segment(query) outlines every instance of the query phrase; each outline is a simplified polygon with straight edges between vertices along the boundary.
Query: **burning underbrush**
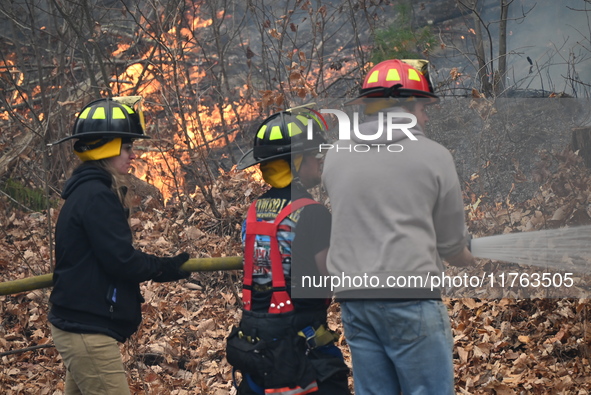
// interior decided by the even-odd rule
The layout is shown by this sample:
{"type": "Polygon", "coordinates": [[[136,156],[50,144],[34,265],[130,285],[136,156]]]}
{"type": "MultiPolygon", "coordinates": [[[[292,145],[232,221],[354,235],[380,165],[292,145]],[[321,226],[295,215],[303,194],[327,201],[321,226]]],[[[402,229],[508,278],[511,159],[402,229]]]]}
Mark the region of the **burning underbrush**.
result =
{"type": "MultiPolygon", "coordinates": [[[[587,297],[563,299],[521,298],[516,294],[512,297],[468,298],[447,299],[455,342],[454,357],[457,394],[546,394],[550,387],[555,394],[588,394],[591,390],[589,365],[591,338],[591,306],[587,297]]],[[[144,319],[138,333],[121,348],[134,394],[233,394],[231,369],[224,357],[224,340],[230,327],[239,318],[240,272],[193,273],[189,280],[167,284],[145,283],[142,287],[146,302],[143,307],[144,319]]],[[[249,202],[264,190],[263,183],[243,172],[223,172],[211,188],[213,198],[222,215],[217,218],[203,195],[196,194],[190,204],[154,205],[148,200],[141,201],[143,207],[132,215],[131,223],[137,245],[145,251],[160,255],[170,255],[186,250],[194,257],[214,257],[240,255],[239,227],[249,202]]],[[[3,394],[59,394],[63,392],[64,367],[52,343],[46,318],[49,288],[1,297],[0,353],[2,360],[0,371],[0,387],[3,394]]],[[[576,154],[567,151],[552,155],[559,168],[531,199],[519,204],[508,202],[487,206],[467,190],[466,205],[470,228],[475,237],[585,224],[590,224],[588,209],[591,200],[591,176],[576,154]]],[[[49,234],[44,213],[25,213],[8,207],[9,202],[3,201],[0,258],[0,280],[6,281],[49,272],[49,234]]],[[[342,333],[338,304],[332,306],[330,314],[330,327],[342,333]]],[[[490,261],[479,261],[475,272],[489,271],[504,264],[490,261]]],[[[345,338],[341,337],[339,344],[350,362],[345,338]]]]}

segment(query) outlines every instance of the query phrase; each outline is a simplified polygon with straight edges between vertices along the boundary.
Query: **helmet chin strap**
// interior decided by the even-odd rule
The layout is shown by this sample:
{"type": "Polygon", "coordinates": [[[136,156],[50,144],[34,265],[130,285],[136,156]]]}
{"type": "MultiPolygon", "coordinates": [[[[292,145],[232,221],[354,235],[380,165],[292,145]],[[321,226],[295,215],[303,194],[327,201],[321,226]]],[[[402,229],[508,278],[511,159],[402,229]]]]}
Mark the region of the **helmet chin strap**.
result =
{"type": "Polygon", "coordinates": [[[299,172],[304,158],[303,154],[297,154],[292,161],[291,166],[291,170],[293,178],[292,183],[297,185],[303,189],[303,185],[301,181],[299,172]]]}

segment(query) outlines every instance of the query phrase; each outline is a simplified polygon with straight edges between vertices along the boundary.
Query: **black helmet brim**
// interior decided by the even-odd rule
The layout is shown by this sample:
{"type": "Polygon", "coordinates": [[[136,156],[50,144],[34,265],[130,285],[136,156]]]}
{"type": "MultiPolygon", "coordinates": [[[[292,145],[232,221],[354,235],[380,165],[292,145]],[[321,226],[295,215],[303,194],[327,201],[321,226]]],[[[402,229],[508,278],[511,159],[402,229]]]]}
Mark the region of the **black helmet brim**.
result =
{"type": "Polygon", "coordinates": [[[88,140],[104,138],[118,138],[145,139],[151,139],[151,136],[141,135],[136,133],[114,132],[110,132],[107,131],[103,132],[93,132],[81,133],[74,135],[68,136],[61,139],[52,143],[48,144],[48,146],[56,145],[72,139],[81,139],[88,140]]]}
{"type": "Polygon", "coordinates": [[[413,97],[419,99],[428,100],[429,104],[435,104],[439,102],[439,97],[433,93],[418,90],[399,88],[401,89],[392,90],[388,88],[377,87],[364,90],[361,91],[359,96],[344,103],[345,106],[360,105],[364,105],[371,102],[373,100],[386,98],[399,99],[407,99],[413,97]]]}
{"type": "Polygon", "coordinates": [[[250,167],[260,163],[272,161],[278,159],[285,159],[288,161],[290,161],[292,155],[296,155],[317,150],[318,150],[318,147],[309,147],[304,149],[299,149],[292,152],[284,152],[279,154],[257,159],[254,155],[254,149],[249,150],[242,156],[237,165],[237,170],[243,170],[250,167]]]}

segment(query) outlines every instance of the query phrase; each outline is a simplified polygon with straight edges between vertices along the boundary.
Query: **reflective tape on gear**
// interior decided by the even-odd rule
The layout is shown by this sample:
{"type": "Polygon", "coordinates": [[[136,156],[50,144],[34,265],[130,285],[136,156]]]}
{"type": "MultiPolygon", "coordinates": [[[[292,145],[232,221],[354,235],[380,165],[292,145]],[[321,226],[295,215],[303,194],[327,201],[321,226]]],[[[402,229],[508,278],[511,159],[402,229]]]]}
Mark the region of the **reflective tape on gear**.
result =
{"type": "Polygon", "coordinates": [[[301,121],[303,125],[307,125],[308,122],[308,118],[302,115],[297,115],[296,118],[301,121]]]}
{"type": "Polygon", "coordinates": [[[267,125],[263,125],[259,130],[257,134],[257,138],[261,140],[264,139],[265,135],[265,132],[267,128],[267,125]]]}
{"type": "Polygon", "coordinates": [[[116,107],[115,106],[112,110],[112,118],[115,119],[126,119],[126,116],[121,109],[122,108],[116,107]]]}
{"type": "Polygon", "coordinates": [[[135,111],[129,106],[125,104],[121,104],[122,107],[126,109],[129,114],[133,114],[135,111]]]}
{"type": "Polygon", "coordinates": [[[88,107],[87,108],[83,110],[83,111],[79,116],[80,119],[85,119],[87,118],[89,113],[91,109],[92,108],[88,107]]]}
{"type": "Polygon", "coordinates": [[[400,81],[400,77],[399,73],[397,69],[389,69],[386,77],[386,81],[400,81]]]}
{"type": "Polygon", "coordinates": [[[288,126],[288,132],[290,137],[297,135],[302,133],[302,130],[294,123],[290,123],[286,126],[288,126]]]}
{"type": "Polygon", "coordinates": [[[373,83],[378,82],[379,78],[379,71],[374,71],[369,77],[367,81],[367,83],[373,83]]]}
{"type": "Polygon", "coordinates": [[[97,107],[92,115],[92,119],[106,119],[105,107],[97,107]]]}
{"type": "Polygon", "coordinates": [[[409,69],[408,71],[409,75],[409,79],[412,80],[417,81],[421,81],[421,79],[418,73],[415,69],[409,69]]]}
{"type": "Polygon", "coordinates": [[[283,136],[281,132],[281,127],[277,125],[275,126],[273,126],[269,135],[269,140],[279,140],[283,138],[283,136]]]}

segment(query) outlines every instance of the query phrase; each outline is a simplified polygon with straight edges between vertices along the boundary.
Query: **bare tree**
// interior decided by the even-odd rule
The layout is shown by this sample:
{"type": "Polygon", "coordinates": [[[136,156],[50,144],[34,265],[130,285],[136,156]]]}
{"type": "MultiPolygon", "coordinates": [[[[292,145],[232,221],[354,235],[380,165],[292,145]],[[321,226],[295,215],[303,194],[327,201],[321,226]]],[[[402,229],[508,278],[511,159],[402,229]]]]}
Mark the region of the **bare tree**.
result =
{"type": "Polygon", "coordinates": [[[54,197],[75,162],[68,143],[47,149],[46,144],[70,134],[75,112],[92,99],[118,95],[142,95],[148,118],[148,133],[158,140],[140,144],[145,151],[138,165],[138,176],[163,188],[167,198],[188,202],[195,189],[204,196],[214,217],[222,218],[225,214],[218,209],[213,186],[219,169],[229,170],[245,149],[241,141],[260,118],[272,111],[311,101],[318,96],[335,94],[339,81],[358,81],[364,63],[363,52],[373,20],[372,11],[381,5],[316,1],[292,0],[274,3],[255,0],[244,3],[227,0],[204,0],[187,2],[178,0],[75,0],[66,2],[55,0],[39,4],[36,0],[16,0],[0,4],[1,41],[2,106],[7,118],[0,120],[4,134],[21,136],[9,155],[0,159],[0,178],[10,172],[32,187],[47,185],[47,194],[54,197]],[[341,26],[355,26],[345,33],[341,26]],[[18,160],[25,154],[31,161],[18,160]]]}

